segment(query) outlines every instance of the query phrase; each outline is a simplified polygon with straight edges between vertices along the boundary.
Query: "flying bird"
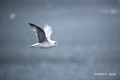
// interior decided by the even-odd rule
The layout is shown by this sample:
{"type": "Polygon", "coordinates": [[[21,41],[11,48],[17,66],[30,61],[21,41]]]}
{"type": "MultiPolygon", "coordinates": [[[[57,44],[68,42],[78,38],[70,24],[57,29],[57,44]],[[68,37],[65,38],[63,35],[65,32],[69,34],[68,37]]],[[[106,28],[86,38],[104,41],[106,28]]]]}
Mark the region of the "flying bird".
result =
{"type": "Polygon", "coordinates": [[[54,41],[50,39],[50,37],[52,33],[52,29],[46,22],[44,25],[44,31],[39,27],[37,25],[30,23],[29,24],[31,27],[36,33],[37,39],[38,39],[38,43],[31,45],[29,46],[31,47],[44,48],[50,48],[56,46],[61,46],[56,42],[58,41],[54,41]]]}

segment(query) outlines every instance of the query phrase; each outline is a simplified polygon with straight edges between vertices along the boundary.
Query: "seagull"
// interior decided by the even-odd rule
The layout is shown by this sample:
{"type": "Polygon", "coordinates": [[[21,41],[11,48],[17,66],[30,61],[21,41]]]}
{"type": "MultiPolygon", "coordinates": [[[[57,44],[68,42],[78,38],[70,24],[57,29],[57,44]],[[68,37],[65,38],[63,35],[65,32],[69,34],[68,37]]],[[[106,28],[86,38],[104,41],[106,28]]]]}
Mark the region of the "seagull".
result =
{"type": "Polygon", "coordinates": [[[54,41],[50,39],[50,37],[52,33],[52,29],[46,22],[44,25],[44,31],[39,27],[37,25],[30,23],[29,24],[31,27],[36,33],[36,35],[38,39],[38,43],[36,43],[32,45],[30,45],[30,47],[43,48],[50,48],[56,46],[61,46],[56,42],[58,41],[54,41]]]}

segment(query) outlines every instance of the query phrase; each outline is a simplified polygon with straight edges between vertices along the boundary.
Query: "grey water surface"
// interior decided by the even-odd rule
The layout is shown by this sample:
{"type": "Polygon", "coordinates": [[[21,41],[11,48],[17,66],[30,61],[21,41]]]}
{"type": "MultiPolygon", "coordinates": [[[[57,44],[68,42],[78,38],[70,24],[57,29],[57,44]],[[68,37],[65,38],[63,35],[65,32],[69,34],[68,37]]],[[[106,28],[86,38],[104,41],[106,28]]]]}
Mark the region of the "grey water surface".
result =
{"type": "Polygon", "coordinates": [[[0,3],[0,80],[120,80],[120,0],[12,0],[6,1],[8,0],[1,0],[0,3]],[[43,29],[44,23],[47,22],[52,28],[53,32],[51,38],[52,40],[56,40],[60,45],[53,48],[47,49],[30,48],[29,45],[37,43],[37,39],[34,31],[30,27],[27,23],[33,23],[39,26],[43,29]],[[98,75],[98,73],[108,74],[108,75],[98,75]],[[109,75],[110,72],[115,74],[117,75],[109,75]]]}

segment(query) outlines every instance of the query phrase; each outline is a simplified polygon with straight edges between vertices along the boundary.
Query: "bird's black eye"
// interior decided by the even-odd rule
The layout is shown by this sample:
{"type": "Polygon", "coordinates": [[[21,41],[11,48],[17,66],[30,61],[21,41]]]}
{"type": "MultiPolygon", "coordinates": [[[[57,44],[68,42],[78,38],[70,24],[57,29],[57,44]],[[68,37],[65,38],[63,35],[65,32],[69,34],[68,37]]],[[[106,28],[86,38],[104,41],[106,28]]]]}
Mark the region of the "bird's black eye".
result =
{"type": "Polygon", "coordinates": [[[57,42],[54,43],[57,44],[57,42]]]}

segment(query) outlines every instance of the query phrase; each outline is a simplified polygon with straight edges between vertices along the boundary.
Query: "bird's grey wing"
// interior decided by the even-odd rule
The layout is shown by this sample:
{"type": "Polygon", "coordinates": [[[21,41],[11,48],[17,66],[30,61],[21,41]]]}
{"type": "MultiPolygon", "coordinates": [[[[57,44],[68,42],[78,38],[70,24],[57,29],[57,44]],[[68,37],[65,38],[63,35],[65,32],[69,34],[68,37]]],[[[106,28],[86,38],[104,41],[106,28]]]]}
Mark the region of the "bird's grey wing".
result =
{"type": "Polygon", "coordinates": [[[46,22],[44,25],[44,31],[47,39],[50,40],[50,37],[52,33],[52,29],[46,22]]]}
{"type": "Polygon", "coordinates": [[[38,40],[39,43],[41,43],[45,41],[48,41],[45,35],[45,32],[39,27],[31,23],[28,24],[31,26],[31,27],[36,33],[38,40]]]}

